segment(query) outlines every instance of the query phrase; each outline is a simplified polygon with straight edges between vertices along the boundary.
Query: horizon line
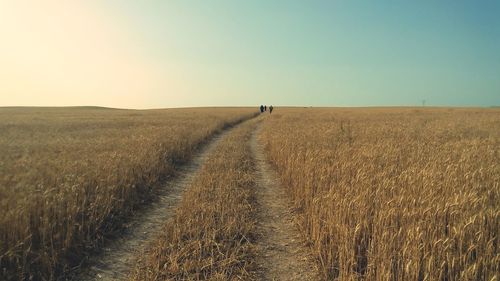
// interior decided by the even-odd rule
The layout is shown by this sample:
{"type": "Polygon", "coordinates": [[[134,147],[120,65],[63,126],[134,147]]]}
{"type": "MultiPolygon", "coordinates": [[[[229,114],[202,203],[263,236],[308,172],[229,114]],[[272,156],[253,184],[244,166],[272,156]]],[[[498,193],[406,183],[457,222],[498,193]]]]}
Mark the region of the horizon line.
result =
{"type": "MultiPolygon", "coordinates": [[[[66,108],[83,109],[97,109],[120,110],[152,110],[175,109],[205,108],[251,108],[253,107],[258,108],[260,104],[254,105],[229,105],[217,106],[213,105],[201,106],[188,106],[166,107],[137,108],[127,108],[113,107],[89,105],[48,106],[16,106],[18,105],[10,106],[0,106],[0,109],[32,108],[47,109],[62,109],[66,108]]],[[[500,105],[487,105],[483,106],[475,105],[427,105],[424,106],[420,105],[377,105],[355,106],[332,105],[324,106],[298,105],[273,105],[274,107],[287,108],[457,108],[461,109],[472,108],[500,108],[500,105]]]]}

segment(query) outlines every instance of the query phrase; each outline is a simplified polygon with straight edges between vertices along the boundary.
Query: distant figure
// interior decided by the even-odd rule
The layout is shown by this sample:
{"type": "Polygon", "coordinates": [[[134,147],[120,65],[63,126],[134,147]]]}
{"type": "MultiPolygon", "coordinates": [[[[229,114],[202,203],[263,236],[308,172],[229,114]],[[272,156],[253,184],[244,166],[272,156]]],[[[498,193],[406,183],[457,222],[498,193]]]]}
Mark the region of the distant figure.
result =
{"type": "Polygon", "coordinates": [[[264,105],[264,111],[267,111],[267,107],[268,106],[264,105]]]}
{"type": "Polygon", "coordinates": [[[270,114],[271,114],[273,110],[273,106],[272,105],[268,108],[270,109],[270,114]]]}
{"type": "Polygon", "coordinates": [[[263,113],[264,111],[264,107],[262,104],[260,107],[260,112],[263,113]]]}

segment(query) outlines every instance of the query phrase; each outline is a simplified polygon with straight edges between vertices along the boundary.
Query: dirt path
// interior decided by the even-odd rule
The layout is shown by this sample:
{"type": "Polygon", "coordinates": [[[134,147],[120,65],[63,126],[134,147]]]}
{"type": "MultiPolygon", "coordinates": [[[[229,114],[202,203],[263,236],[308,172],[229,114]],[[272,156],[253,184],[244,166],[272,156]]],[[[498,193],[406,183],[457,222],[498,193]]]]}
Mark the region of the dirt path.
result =
{"type": "Polygon", "coordinates": [[[97,257],[92,258],[93,262],[89,269],[77,275],[73,280],[83,281],[94,280],[121,280],[126,278],[130,270],[134,269],[136,259],[138,254],[144,251],[146,246],[158,233],[166,221],[172,216],[185,188],[190,185],[197,172],[219,141],[231,129],[228,129],[217,135],[205,146],[200,153],[196,156],[187,164],[182,166],[175,177],[164,185],[158,191],[158,199],[143,209],[134,216],[128,225],[126,230],[121,237],[111,242],[104,248],[102,253],[97,257]]]}
{"type": "Polygon", "coordinates": [[[290,210],[285,189],[280,186],[278,177],[266,160],[262,145],[258,142],[257,137],[259,129],[257,129],[251,140],[251,146],[256,160],[257,170],[257,189],[256,196],[259,215],[257,229],[262,236],[257,245],[258,256],[257,261],[259,269],[258,275],[260,280],[318,280],[317,270],[313,263],[308,249],[304,244],[296,225],[293,220],[293,215],[290,210]]]}

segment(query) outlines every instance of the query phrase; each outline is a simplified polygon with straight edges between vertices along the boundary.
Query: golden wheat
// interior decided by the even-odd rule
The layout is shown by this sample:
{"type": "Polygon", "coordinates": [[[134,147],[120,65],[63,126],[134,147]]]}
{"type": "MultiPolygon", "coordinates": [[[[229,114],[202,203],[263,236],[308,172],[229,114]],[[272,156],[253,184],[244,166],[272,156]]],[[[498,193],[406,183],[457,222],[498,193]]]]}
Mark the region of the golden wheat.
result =
{"type": "Polygon", "coordinates": [[[314,109],[282,109],[265,122],[262,138],[270,160],[275,166],[301,217],[300,223],[306,238],[310,240],[326,280],[498,280],[500,271],[500,111],[495,109],[314,109]]]}
{"type": "MultiPolygon", "coordinates": [[[[499,241],[500,221],[500,111],[496,109],[310,109],[282,109],[265,119],[260,140],[264,142],[269,160],[275,167],[296,208],[304,236],[310,241],[325,280],[498,280],[500,269],[499,241]]],[[[146,111],[101,110],[97,109],[49,110],[1,109],[0,114],[0,208],[7,211],[0,215],[0,278],[5,279],[54,279],[78,261],[104,236],[116,229],[122,217],[129,215],[162,177],[172,175],[177,164],[186,161],[200,143],[225,126],[250,116],[252,110],[230,109],[197,109],[146,111]]],[[[221,142],[184,196],[173,220],[169,221],[146,257],[142,259],[132,276],[132,280],[195,279],[253,279],[254,260],[252,241],[256,239],[253,201],[254,163],[246,141],[255,127],[255,120],[234,131],[221,142]]]]}
{"type": "Polygon", "coordinates": [[[215,133],[230,125],[252,116],[254,110],[237,108],[217,109],[213,108],[195,109],[150,110],[144,111],[89,108],[40,108],[1,108],[0,116],[0,279],[5,280],[45,279],[52,280],[60,276],[72,266],[77,265],[87,253],[98,245],[102,238],[117,229],[123,217],[129,215],[138,204],[145,200],[160,180],[173,175],[176,165],[188,160],[197,147],[215,133]]]}

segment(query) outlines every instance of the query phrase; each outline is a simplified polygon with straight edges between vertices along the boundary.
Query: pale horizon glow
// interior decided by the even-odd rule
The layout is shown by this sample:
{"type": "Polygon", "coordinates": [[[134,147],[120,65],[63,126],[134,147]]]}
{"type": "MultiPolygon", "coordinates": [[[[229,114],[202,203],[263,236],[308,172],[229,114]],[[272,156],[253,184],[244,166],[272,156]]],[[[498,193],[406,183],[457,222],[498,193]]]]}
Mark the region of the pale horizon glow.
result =
{"type": "Polygon", "coordinates": [[[413,3],[385,1],[297,1],[152,1],[112,0],[108,1],[0,0],[0,106],[101,106],[121,108],[151,108],[205,106],[251,106],[263,103],[298,106],[419,106],[424,99],[427,105],[444,106],[499,106],[500,100],[500,1],[420,1],[413,3]]]}

